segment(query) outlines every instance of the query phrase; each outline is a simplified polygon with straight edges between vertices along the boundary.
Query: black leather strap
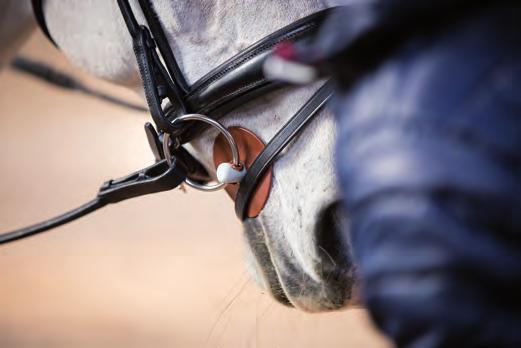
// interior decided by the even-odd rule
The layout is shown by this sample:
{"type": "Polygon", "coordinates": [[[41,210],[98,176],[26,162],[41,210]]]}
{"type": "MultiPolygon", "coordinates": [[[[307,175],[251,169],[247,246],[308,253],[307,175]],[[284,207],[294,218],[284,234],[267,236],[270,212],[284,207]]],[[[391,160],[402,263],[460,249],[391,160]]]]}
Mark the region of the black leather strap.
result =
{"type": "Polygon", "coordinates": [[[24,73],[57,87],[73,91],[77,91],[110,103],[126,108],[142,112],[148,112],[148,108],[146,107],[109,94],[104,93],[104,92],[90,87],[74,76],[68,74],[42,62],[21,56],[19,56],[11,61],[10,66],[17,71],[24,73]]]}
{"type": "Polygon", "coordinates": [[[180,94],[184,94],[188,93],[189,87],[187,82],[177,62],[169,44],[157,14],[154,9],[152,2],[149,0],[139,0],[140,6],[144,14],[155,41],[162,56],[169,73],[176,85],[180,90],[180,94]]]}
{"type": "Polygon", "coordinates": [[[299,133],[308,123],[321,109],[329,99],[332,93],[332,82],[326,82],[306,103],[282,128],[270,141],[248,169],[246,176],[241,181],[235,202],[235,211],[238,218],[243,220],[247,217],[246,213],[251,196],[256,187],[258,182],[265,172],[272,164],[278,155],[299,133]]]}
{"type": "Polygon", "coordinates": [[[133,13],[128,0],[118,0],[118,4],[128,29],[133,41],[133,47],[144,88],[146,100],[150,110],[151,115],[158,129],[163,132],[174,133],[175,129],[168,118],[163,111],[162,104],[163,99],[169,97],[172,104],[183,110],[184,106],[181,96],[177,94],[177,90],[172,89],[173,83],[160,62],[155,49],[155,43],[146,27],[139,25],[133,13]]]}
{"type": "Polygon", "coordinates": [[[143,195],[170,190],[180,185],[186,177],[186,168],[174,158],[172,166],[169,166],[165,159],[151,166],[122,178],[110,180],[104,183],[101,187],[96,198],[75,209],[63,214],[34,225],[10,232],[0,234],[0,244],[11,242],[37,234],[49,230],[77,219],[93,212],[109,204],[143,195]]]}
{"type": "MultiPolygon", "coordinates": [[[[315,34],[319,26],[333,8],[329,8],[303,18],[282,28],[253,44],[208,73],[192,85],[186,99],[187,108],[198,113],[204,114],[215,119],[219,119],[237,107],[241,106],[257,97],[286,86],[280,82],[266,79],[263,72],[263,65],[264,61],[274,46],[283,41],[289,41],[294,42],[308,39],[315,34]]],[[[188,142],[197,136],[206,127],[203,123],[190,124],[180,134],[181,142],[188,142]]]]}
{"type": "Polygon", "coordinates": [[[321,11],[301,19],[265,37],[211,71],[192,85],[188,86],[172,52],[152,4],[149,0],[138,0],[154,37],[147,28],[138,24],[128,0],[118,0],[121,11],[133,40],[134,50],[143,82],[146,98],[149,105],[152,117],[159,131],[171,133],[183,144],[191,140],[206,128],[203,123],[184,122],[174,129],[170,121],[181,114],[189,112],[204,114],[217,120],[234,108],[241,105],[259,95],[283,86],[281,83],[267,80],[264,76],[262,70],[263,61],[275,45],[283,41],[297,41],[310,37],[317,29],[331,9],[321,11]],[[167,96],[172,105],[165,112],[161,107],[162,101],[167,96]],[[155,48],[156,43],[167,66],[166,70],[158,57],[155,48]]]}
{"type": "Polygon", "coordinates": [[[43,4],[44,0],[32,0],[33,13],[38,24],[45,36],[52,42],[54,46],[58,47],[58,46],[52,37],[48,29],[43,9],[43,4]]]}
{"type": "Polygon", "coordinates": [[[59,226],[77,219],[105,206],[97,197],[81,206],[66,213],[34,225],[10,232],[1,234],[0,237],[0,244],[11,242],[37,234],[59,226]]]}
{"type": "Polygon", "coordinates": [[[282,41],[297,41],[306,39],[316,32],[319,25],[332,9],[326,9],[303,18],[286,26],[263,38],[212,70],[192,85],[187,97],[187,102],[190,107],[203,113],[210,113],[232,99],[240,97],[264,84],[274,82],[265,78],[262,67],[265,59],[271,52],[272,48],[282,41]]]}

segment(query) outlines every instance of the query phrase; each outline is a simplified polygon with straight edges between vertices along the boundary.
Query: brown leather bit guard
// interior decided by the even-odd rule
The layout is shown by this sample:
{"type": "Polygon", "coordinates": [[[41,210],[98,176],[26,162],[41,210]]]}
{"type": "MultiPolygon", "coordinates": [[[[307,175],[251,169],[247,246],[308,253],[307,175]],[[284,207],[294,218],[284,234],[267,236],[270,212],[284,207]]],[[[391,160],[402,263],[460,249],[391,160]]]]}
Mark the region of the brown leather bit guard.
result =
{"type": "MultiPolygon", "coordinates": [[[[265,146],[261,139],[250,130],[240,127],[231,127],[227,129],[233,137],[237,144],[240,160],[248,169],[256,158],[261,153],[265,146]]],[[[253,218],[259,215],[263,208],[269,196],[272,180],[272,168],[269,168],[263,176],[260,181],[251,197],[249,204],[247,213],[248,217],[253,218]]],[[[232,158],[230,147],[222,134],[219,134],[216,138],[213,149],[213,158],[215,167],[224,162],[230,162],[232,158]]],[[[240,184],[228,184],[225,189],[231,198],[235,200],[240,184]]]]}

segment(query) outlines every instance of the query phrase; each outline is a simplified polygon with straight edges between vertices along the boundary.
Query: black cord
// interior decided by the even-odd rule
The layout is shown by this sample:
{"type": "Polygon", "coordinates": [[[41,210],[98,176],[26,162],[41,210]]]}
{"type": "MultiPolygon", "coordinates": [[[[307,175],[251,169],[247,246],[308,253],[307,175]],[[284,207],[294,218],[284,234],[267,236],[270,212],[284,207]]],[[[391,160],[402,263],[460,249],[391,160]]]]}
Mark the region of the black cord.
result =
{"type": "Polygon", "coordinates": [[[73,77],[65,73],[59,71],[44,63],[35,61],[24,57],[18,57],[11,62],[11,66],[16,70],[38,78],[50,84],[66,89],[78,91],[105,101],[117,105],[130,109],[143,112],[148,112],[148,108],[124,100],[104,93],[100,91],[94,90],[86,86],[81,82],[73,77]]]}
{"type": "Polygon", "coordinates": [[[79,207],[68,212],[58,216],[34,225],[17,230],[1,234],[0,235],[0,244],[8,243],[40,233],[77,219],[103,207],[107,204],[98,198],[95,198],[79,207]]]}

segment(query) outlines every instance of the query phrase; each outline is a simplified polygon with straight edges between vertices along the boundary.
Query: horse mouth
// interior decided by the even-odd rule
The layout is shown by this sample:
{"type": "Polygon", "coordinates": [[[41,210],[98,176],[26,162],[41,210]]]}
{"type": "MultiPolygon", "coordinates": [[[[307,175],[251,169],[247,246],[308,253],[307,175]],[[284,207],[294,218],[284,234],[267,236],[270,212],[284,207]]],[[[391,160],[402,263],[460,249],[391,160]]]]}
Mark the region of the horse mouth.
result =
{"type": "Polygon", "coordinates": [[[248,243],[255,258],[258,270],[262,278],[261,284],[280,303],[306,311],[313,312],[337,310],[343,308],[351,298],[355,280],[353,264],[350,251],[349,238],[345,234],[345,219],[339,202],[335,202],[323,208],[320,213],[313,231],[303,231],[303,233],[314,233],[315,247],[312,274],[297,263],[291,253],[270,242],[269,234],[256,219],[252,219],[245,223],[245,232],[248,243]]]}
{"type": "Polygon", "coordinates": [[[259,222],[255,219],[249,219],[244,222],[244,228],[245,236],[255,259],[256,270],[262,279],[256,279],[259,284],[269,292],[276,301],[287,306],[293,306],[282,286],[276,269],[273,262],[266,240],[264,231],[259,222]]]}

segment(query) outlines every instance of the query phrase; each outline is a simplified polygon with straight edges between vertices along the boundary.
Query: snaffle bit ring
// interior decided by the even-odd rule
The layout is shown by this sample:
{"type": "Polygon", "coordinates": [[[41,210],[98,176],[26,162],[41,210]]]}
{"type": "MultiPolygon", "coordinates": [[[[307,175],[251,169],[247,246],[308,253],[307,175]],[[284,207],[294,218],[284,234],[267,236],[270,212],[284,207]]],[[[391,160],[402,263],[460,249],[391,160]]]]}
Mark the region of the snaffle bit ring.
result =
{"type": "MultiPolygon", "coordinates": [[[[240,161],[238,148],[234,139],[227,129],[219,122],[204,115],[200,114],[186,114],[176,118],[171,122],[173,126],[176,122],[189,121],[200,121],[206,123],[215,128],[224,136],[230,147],[232,154],[232,166],[239,171],[244,168],[240,161]]],[[[204,191],[216,191],[225,187],[228,184],[224,182],[220,182],[213,184],[201,184],[186,177],[185,181],[187,185],[196,189],[204,191]]],[[[172,155],[170,149],[170,134],[166,133],[163,136],[162,146],[165,157],[169,165],[172,165],[172,155]]]]}

